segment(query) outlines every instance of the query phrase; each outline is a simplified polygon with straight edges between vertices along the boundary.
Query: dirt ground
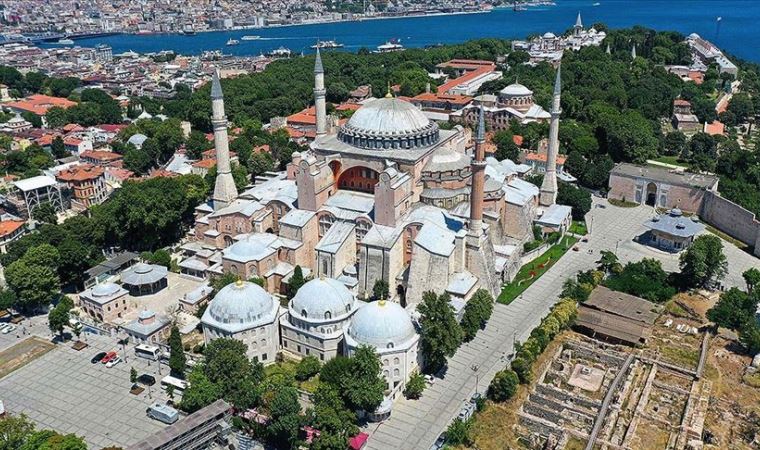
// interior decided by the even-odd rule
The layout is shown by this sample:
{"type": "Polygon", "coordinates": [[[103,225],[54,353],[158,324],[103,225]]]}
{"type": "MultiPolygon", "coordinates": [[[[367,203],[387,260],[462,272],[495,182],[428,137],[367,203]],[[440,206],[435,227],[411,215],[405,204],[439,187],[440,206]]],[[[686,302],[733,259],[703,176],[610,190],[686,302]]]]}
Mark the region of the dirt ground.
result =
{"type": "Polygon", "coordinates": [[[0,379],[23,366],[53,349],[55,345],[45,340],[32,336],[8,348],[0,353],[0,379]]]}

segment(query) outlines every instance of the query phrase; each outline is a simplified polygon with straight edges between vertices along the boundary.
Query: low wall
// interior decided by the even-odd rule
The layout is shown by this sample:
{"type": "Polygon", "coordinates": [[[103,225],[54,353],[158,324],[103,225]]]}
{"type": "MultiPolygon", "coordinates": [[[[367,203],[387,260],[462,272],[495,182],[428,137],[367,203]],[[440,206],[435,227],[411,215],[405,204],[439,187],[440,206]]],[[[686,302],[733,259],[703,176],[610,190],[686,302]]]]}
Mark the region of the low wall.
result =
{"type": "Polygon", "coordinates": [[[700,216],[703,220],[725,233],[753,248],[755,256],[760,256],[760,223],[752,212],[729,200],[712,191],[706,191],[700,214],[700,216]]]}

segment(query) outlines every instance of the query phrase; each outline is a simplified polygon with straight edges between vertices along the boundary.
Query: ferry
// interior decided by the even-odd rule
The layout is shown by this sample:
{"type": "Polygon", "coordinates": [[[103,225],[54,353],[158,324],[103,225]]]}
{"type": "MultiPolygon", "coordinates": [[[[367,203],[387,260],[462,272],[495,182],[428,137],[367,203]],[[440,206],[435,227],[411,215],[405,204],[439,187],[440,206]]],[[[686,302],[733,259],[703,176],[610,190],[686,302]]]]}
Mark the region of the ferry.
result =
{"type": "Polygon", "coordinates": [[[404,47],[401,45],[399,40],[394,39],[383,44],[378,46],[376,52],[379,53],[384,53],[404,50],[404,47]]]}
{"type": "Polygon", "coordinates": [[[235,39],[229,39],[226,43],[227,46],[234,46],[239,44],[239,41],[235,39]]]}
{"type": "Polygon", "coordinates": [[[340,48],[344,47],[344,44],[338,43],[336,41],[332,40],[327,40],[329,41],[319,41],[314,45],[311,46],[312,49],[331,49],[340,48]]]}
{"type": "Polygon", "coordinates": [[[271,57],[288,58],[291,56],[291,50],[287,48],[283,47],[279,47],[279,48],[272,51],[267,54],[267,56],[271,57]]]}
{"type": "Polygon", "coordinates": [[[70,39],[66,38],[64,38],[57,41],[57,44],[64,45],[73,45],[74,43],[74,41],[70,39]]]}
{"type": "Polygon", "coordinates": [[[256,40],[260,39],[262,37],[258,35],[246,35],[241,37],[241,40],[245,41],[256,40]]]}

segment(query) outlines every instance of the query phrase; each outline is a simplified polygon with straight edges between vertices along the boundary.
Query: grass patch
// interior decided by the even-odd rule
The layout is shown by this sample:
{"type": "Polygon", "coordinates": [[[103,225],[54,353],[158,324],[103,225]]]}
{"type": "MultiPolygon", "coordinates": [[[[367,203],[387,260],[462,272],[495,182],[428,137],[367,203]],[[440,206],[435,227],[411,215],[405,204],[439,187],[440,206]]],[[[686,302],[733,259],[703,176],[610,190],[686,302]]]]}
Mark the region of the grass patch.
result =
{"type": "Polygon", "coordinates": [[[571,236],[565,236],[559,243],[551,247],[542,255],[522,267],[516,276],[514,281],[504,286],[497,300],[499,302],[503,304],[509,304],[522,293],[539,278],[579,240],[571,236]]]}
{"type": "Polygon", "coordinates": [[[662,356],[669,361],[692,369],[697,367],[699,361],[700,351],[696,349],[691,349],[669,346],[664,346],[660,348],[662,356]]]}
{"type": "Polygon", "coordinates": [[[581,235],[586,235],[588,232],[587,226],[586,226],[585,222],[581,221],[573,221],[569,229],[569,232],[574,234],[581,235]]]}
{"type": "Polygon", "coordinates": [[[669,314],[678,317],[689,318],[692,316],[680,305],[679,305],[675,299],[670,299],[665,305],[664,311],[669,314]]]}
{"type": "Polygon", "coordinates": [[[743,376],[743,382],[748,385],[754,388],[760,388],[760,372],[756,372],[752,374],[747,374],[743,376]]]}
{"type": "Polygon", "coordinates": [[[17,370],[55,348],[55,345],[47,341],[33,336],[26,339],[8,348],[0,353],[0,379],[17,370]]]}
{"type": "Polygon", "coordinates": [[[639,204],[637,203],[627,201],[623,200],[613,199],[608,199],[609,203],[614,206],[626,208],[631,208],[639,206],[639,204]]]}
{"type": "Polygon", "coordinates": [[[587,444],[587,441],[578,438],[574,436],[571,436],[563,450],[584,450],[587,444]]]}
{"type": "Polygon", "coordinates": [[[749,246],[741,241],[738,240],[723,232],[709,224],[702,222],[705,226],[707,231],[732,244],[742,250],[747,250],[749,246]]]}
{"type": "Polygon", "coordinates": [[[685,163],[680,161],[678,156],[661,156],[652,160],[660,163],[672,165],[687,168],[689,166],[685,163]]]}
{"type": "Polygon", "coordinates": [[[287,359],[265,367],[264,369],[265,379],[275,382],[292,382],[299,389],[311,393],[315,392],[320,383],[319,376],[318,374],[309,379],[302,382],[295,380],[295,377],[297,362],[295,361],[287,359]]]}

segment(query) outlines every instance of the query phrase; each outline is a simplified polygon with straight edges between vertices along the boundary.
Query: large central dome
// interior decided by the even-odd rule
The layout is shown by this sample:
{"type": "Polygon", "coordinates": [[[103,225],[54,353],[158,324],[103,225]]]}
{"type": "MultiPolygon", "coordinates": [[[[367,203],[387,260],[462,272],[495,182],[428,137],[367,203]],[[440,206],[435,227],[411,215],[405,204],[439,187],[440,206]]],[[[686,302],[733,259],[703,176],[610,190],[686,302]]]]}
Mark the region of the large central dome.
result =
{"type": "Polygon", "coordinates": [[[404,149],[429,146],[435,144],[439,139],[439,129],[437,124],[431,121],[416,107],[410,103],[396,98],[387,97],[385,98],[372,100],[356,111],[351,118],[340,130],[338,134],[340,140],[352,146],[370,149],[404,149]]]}

